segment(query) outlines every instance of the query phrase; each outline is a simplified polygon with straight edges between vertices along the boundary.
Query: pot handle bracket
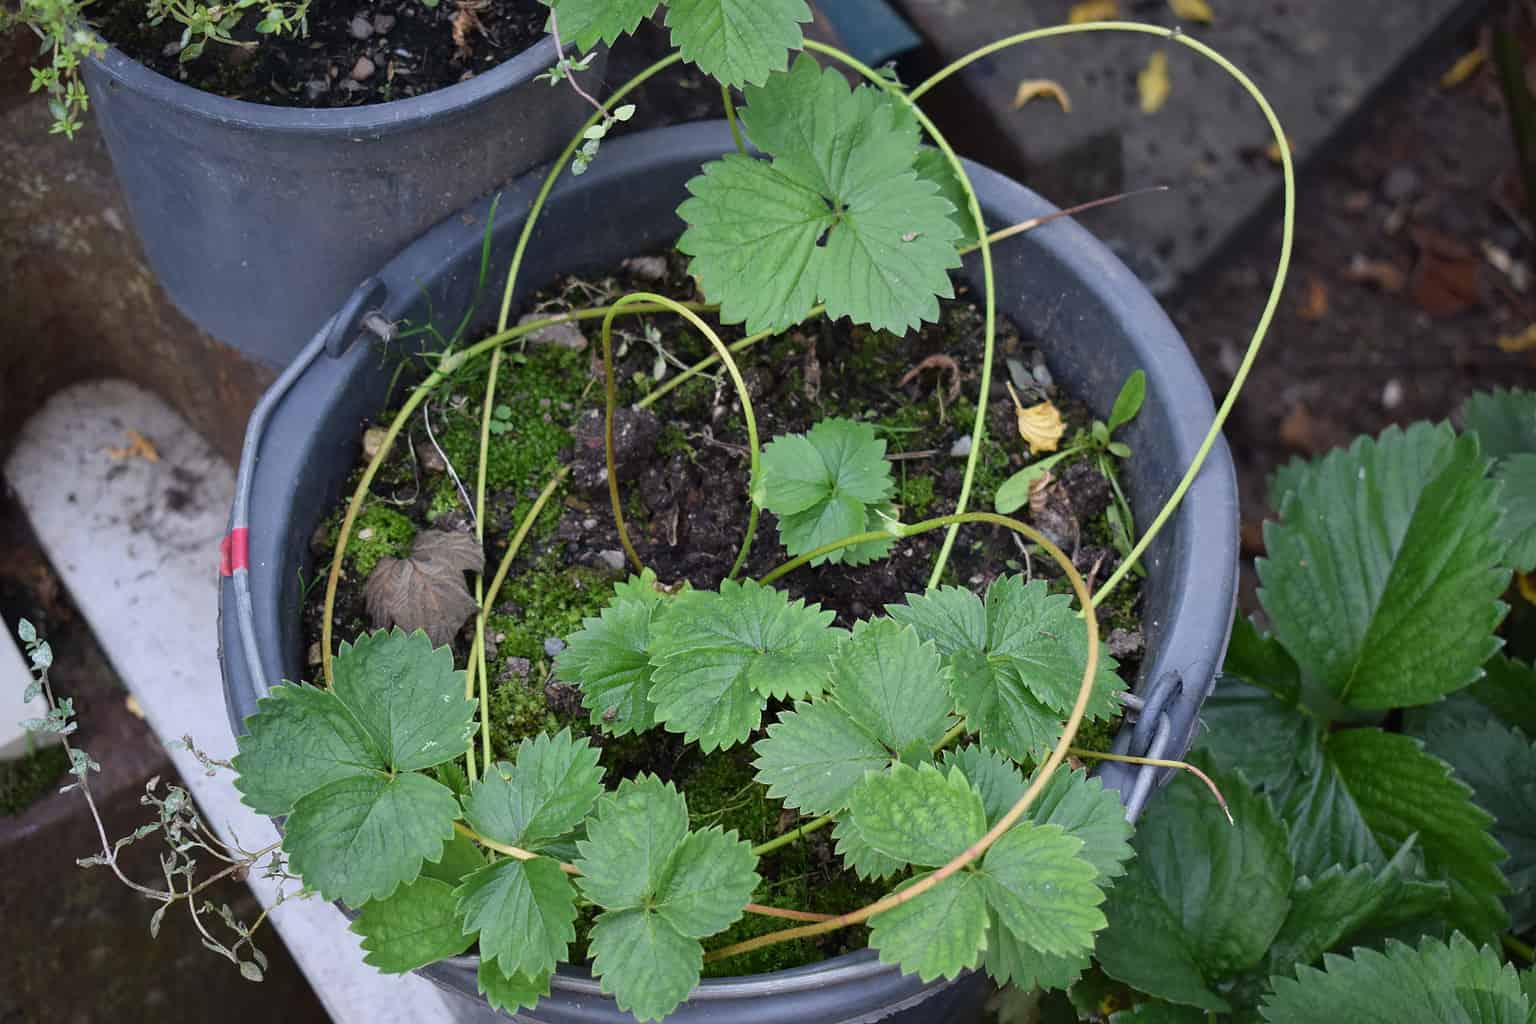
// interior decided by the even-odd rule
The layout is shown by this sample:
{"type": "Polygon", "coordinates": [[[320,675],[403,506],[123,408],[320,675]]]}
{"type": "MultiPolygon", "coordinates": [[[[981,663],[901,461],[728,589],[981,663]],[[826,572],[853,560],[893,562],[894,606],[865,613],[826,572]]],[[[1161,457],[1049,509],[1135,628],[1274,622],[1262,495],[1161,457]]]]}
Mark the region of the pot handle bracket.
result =
{"type": "MultiPolygon", "coordinates": [[[[1118,753],[1157,759],[1166,757],[1173,742],[1173,724],[1166,709],[1184,692],[1183,674],[1173,669],[1158,677],[1141,697],[1126,700],[1127,710],[1137,710],[1137,720],[1127,742],[1117,742],[1118,753]]],[[[1171,776],[1174,770],[1143,766],[1137,772],[1129,795],[1125,802],[1127,819],[1134,822],[1142,812],[1160,776],[1171,776]]]]}
{"type": "Polygon", "coordinates": [[[370,276],[359,284],[327,326],[323,350],[333,359],[342,357],[364,333],[370,333],[386,343],[395,337],[395,326],[380,313],[388,294],[387,286],[377,276],[370,276]]]}

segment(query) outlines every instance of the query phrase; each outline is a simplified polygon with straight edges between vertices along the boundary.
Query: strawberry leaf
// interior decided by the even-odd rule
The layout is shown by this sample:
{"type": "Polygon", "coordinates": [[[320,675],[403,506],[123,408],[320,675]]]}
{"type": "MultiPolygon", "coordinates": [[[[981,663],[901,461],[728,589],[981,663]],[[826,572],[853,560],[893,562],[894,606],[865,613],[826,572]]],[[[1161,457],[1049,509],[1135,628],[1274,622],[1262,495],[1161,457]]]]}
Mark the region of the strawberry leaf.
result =
{"type": "Polygon", "coordinates": [[[492,1008],[514,1013],[520,1009],[532,1009],[538,1000],[550,994],[550,974],[532,977],[524,975],[507,975],[501,971],[494,959],[482,958],[477,973],[477,987],[492,1008]]]}
{"type": "Polygon", "coordinates": [[[1497,484],[1485,477],[1486,463],[1474,437],[1457,438],[1446,428],[1421,423],[1405,431],[1392,427],[1375,440],[1363,437],[1346,451],[1337,451],[1294,473],[1282,509],[1283,522],[1265,524],[1267,556],[1256,563],[1261,581],[1260,597],[1281,643],[1307,673],[1326,685],[1337,699],[1358,708],[1386,708],[1426,703],[1472,682],[1499,645],[1492,632],[1506,610],[1499,600],[1509,575],[1500,565],[1504,547],[1495,534],[1499,516],[1497,484]],[[1428,635],[1432,644],[1409,642],[1428,635]]]}
{"type": "Polygon", "coordinates": [[[788,51],[801,49],[803,41],[799,23],[811,21],[812,13],[803,0],[668,0],[667,23],[673,43],[684,57],[714,79],[731,86],[761,83],[773,72],[786,68],[788,51]]]}
{"type": "Polygon", "coordinates": [[[387,767],[362,729],[333,692],[304,685],[286,684],[271,689],[270,695],[257,701],[257,713],[246,719],[247,732],[238,739],[239,752],[232,762],[237,774],[234,784],[249,807],[266,816],[288,815],[298,799],[331,782],[387,767]]]}
{"type": "MultiPolygon", "coordinates": [[[[885,458],[885,444],[870,425],[836,417],[818,421],[808,433],[782,436],[767,444],[762,455],[759,478],[754,485],[754,501],[778,517],[780,538],[791,555],[801,555],[844,537],[878,528],[878,511],[890,498],[894,485],[889,463],[885,458]]],[[[844,548],[813,559],[811,564],[835,563],[861,564],[889,551],[889,543],[844,548]]]]}
{"type": "Polygon", "coordinates": [[[478,931],[482,958],[495,959],[503,974],[536,977],[549,973],[568,956],[569,945],[575,938],[576,910],[572,885],[555,861],[543,858],[525,861],[508,858],[476,872],[454,891],[458,909],[469,929],[478,931]]]}
{"type": "Polygon", "coordinates": [[[830,696],[841,709],[898,758],[909,761],[931,760],[931,751],[951,726],[950,699],[944,685],[944,672],[933,644],[922,642],[916,632],[885,617],[856,623],[848,640],[833,658],[830,696]]]}
{"type": "Polygon", "coordinates": [[[938,316],[937,298],[954,294],[946,271],[959,264],[953,208],[933,184],[913,171],[918,149],[915,121],[883,93],[865,85],[852,90],[834,69],[821,69],[803,54],[786,73],[773,74],[762,87],[747,87],[742,120],[754,142],[773,158],[771,164],[734,153],[710,164],[686,186],[691,195],[677,211],[689,225],[677,247],[692,258],[690,268],[726,323],[745,322],[748,332],[785,328],[803,319],[819,299],[830,315],[900,333],[938,316]]]}
{"type": "Polygon", "coordinates": [[[398,889],[389,899],[367,902],[349,929],[362,936],[362,946],[366,953],[363,961],[386,973],[405,973],[441,959],[463,953],[474,941],[474,931],[465,928],[463,920],[457,912],[451,886],[435,878],[423,877],[398,889]]]}
{"type": "Polygon", "coordinates": [[[831,657],[843,633],[829,628],[834,614],[798,600],[792,603],[784,592],[749,581],[741,584],[726,579],[718,591],[691,590],[674,599],[672,612],[653,632],[650,649],[653,682],[649,694],[658,722],[708,751],[742,742],[758,727],[767,697],[804,697],[819,694],[825,686],[831,657]]]}
{"type": "MultiPolygon", "coordinates": [[[[980,875],[963,871],[945,879],[932,889],[909,901],[874,916],[870,922],[870,945],[878,951],[881,962],[899,965],[904,973],[916,973],[925,983],[939,977],[953,978],[962,971],[976,966],[983,950],[988,916],[987,902],[980,875]]],[[[917,883],[925,874],[904,883],[898,891],[917,883]]]]}
{"type": "Polygon", "coordinates": [[[1528,736],[1536,736],[1536,667],[1502,655],[1495,655],[1484,667],[1487,675],[1467,689],[1466,693],[1491,710],[1507,725],[1518,728],[1528,736]]]}
{"type": "Polygon", "coordinates": [[[1097,869],[1081,855],[1084,843],[1058,826],[1022,821],[1005,833],[985,854],[980,872],[988,903],[1011,938],[1045,955],[1077,957],[1093,949],[1094,933],[1104,928],[1107,922],[1099,907],[1105,895],[1096,883],[1097,869]]]}
{"type": "Polygon", "coordinates": [[[938,868],[960,854],[986,831],[987,823],[981,797],[957,768],[946,774],[927,762],[915,768],[899,763],[887,771],[869,774],[851,793],[848,819],[866,845],[882,854],[910,865],[938,868]]]}
{"type": "Polygon", "coordinates": [[[543,735],[521,741],[514,765],[503,763],[474,784],[465,806],[465,818],[478,833],[503,844],[539,851],[549,842],[576,829],[602,793],[602,770],[597,764],[599,752],[584,739],[573,741],[567,729],[553,736],[543,735]]]}
{"type": "Polygon", "coordinates": [[[583,705],[590,711],[592,724],[615,736],[648,730],[654,723],[654,712],[648,698],[652,675],[648,649],[654,627],[669,608],[662,595],[655,590],[653,573],[617,585],[615,599],[596,616],[583,619],[583,628],[567,638],[567,646],[555,660],[555,673],[558,680],[580,687],[583,705]]]}
{"type": "Polygon", "coordinates": [[[845,807],[849,793],[868,772],[890,765],[893,757],[880,740],[848,716],[840,706],[829,701],[798,702],[791,711],[781,713],[777,721],[766,729],[766,737],[754,744],[756,780],[768,787],[768,796],[811,816],[833,814],[845,807]]]}
{"type": "Polygon", "coordinates": [[[551,0],[550,5],[559,21],[559,27],[564,40],[568,42],[572,41],[583,51],[591,50],[600,42],[611,45],[621,36],[633,33],[641,21],[651,16],[659,5],[659,0],[551,0]]]}

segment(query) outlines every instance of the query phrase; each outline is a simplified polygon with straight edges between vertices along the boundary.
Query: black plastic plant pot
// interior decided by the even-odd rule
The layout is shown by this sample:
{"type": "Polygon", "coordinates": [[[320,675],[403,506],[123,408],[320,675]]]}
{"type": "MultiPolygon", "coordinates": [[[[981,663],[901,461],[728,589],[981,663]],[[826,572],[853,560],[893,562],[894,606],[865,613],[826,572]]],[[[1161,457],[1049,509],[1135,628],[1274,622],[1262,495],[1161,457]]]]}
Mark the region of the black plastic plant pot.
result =
{"type": "MultiPolygon", "coordinates": [[[[221,589],[221,654],[229,716],[236,731],[270,685],[306,675],[300,576],[312,573],[309,537],[340,496],[356,461],[358,426],[390,403],[396,368],[358,330],[361,301],[338,312],[266,398],[253,420],[241,469],[248,532],[235,537],[236,562],[248,561],[247,592],[228,576],[221,589]]],[[[1075,222],[1061,220],[1000,245],[994,255],[1000,310],[1045,350],[1053,374],[1104,417],[1126,377],[1137,368],[1147,372],[1147,402],[1124,436],[1136,452],[1123,469],[1138,522],[1148,523],[1190,464],[1214,414],[1210,395],[1181,338],[1155,301],[1119,260],[1075,222]]],[[[1149,551],[1142,617],[1149,649],[1116,750],[1176,758],[1186,751],[1225,649],[1235,601],[1238,516],[1233,468],[1225,444],[1217,444],[1181,506],[1149,551]]],[[[731,136],[722,122],[663,129],[613,141],[584,177],[563,177],[533,235],[518,293],[525,298],[561,274],[605,272],[623,258],[667,246],[682,232],[675,208],[702,163],[732,149],[731,136]]],[[[977,976],[925,985],[864,951],[793,971],[704,982],[670,1020],[679,1024],[842,1024],[867,1021],[962,1022],[974,1019],[983,988],[977,976]]],[[[433,323],[449,334],[475,296],[488,202],[442,224],[391,261],[377,276],[382,311],[389,319],[433,323]]],[[[556,975],[551,996],[521,1019],[549,1024],[628,1021],[585,970],[570,966],[556,975]]],[[[968,166],[988,222],[1000,226],[1047,214],[1053,207],[1020,185],[977,165],[968,166]]],[[[530,174],[504,192],[492,240],[492,267],[505,268],[542,174],[530,174]]],[[[1154,769],[1106,763],[1100,773],[1122,795],[1133,818],[1159,781],[1154,769]]],[[[451,989],[474,994],[476,960],[459,956],[422,972],[451,989]]],[[[964,272],[979,286],[979,267],[972,258],[964,272]]],[[[481,324],[491,320],[493,299],[478,312],[481,324]]]]}
{"type": "Polygon", "coordinates": [[[149,264],[177,307],[206,332],[270,366],[284,366],[361,281],[434,224],[529,168],[552,159],[589,112],[574,92],[534,81],[555,62],[555,44],[547,37],[490,71],[435,92],[380,104],[334,109],[286,108],[226,99],[165,78],[115,49],[82,66],[92,105],[149,264]]]}

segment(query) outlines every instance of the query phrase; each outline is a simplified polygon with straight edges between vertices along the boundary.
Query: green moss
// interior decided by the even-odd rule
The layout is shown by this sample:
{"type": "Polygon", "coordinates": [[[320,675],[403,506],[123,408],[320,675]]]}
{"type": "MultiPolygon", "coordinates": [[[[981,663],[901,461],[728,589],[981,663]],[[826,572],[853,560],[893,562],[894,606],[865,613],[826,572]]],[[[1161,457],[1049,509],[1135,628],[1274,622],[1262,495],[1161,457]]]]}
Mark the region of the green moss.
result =
{"type": "Polygon", "coordinates": [[[443,516],[461,507],[462,501],[457,487],[451,479],[445,475],[439,481],[431,496],[425,516],[428,522],[434,523],[443,516]]]}
{"type": "MultiPolygon", "coordinates": [[[[376,504],[366,505],[356,520],[347,544],[346,563],[360,577],[367,577],[382,557],[404,558],[408,556],[416,533],[415,526],[408,517],[389,507],[376,504]]],[[[332,551],[339,538],[340,526],[339,520],[329,534],[329,544],[332,551]]]]}
{"type": "Polygon", "coordinates": [[[692,458],[695,454],[695,449],[688,439],[687,433],[681,426],[674,422],[668,422],[662,426],[657,442],[657,451],[666,456],[683,455],[692,458]]]}
{"type": "Polygon", "coordinates": [[[1082,722],[1072,745],[1082,750],[1099,751],[1106,751],[1110,749],[1121,724],[1121,718],[1117,716],[1111,719],[1087,721],[1082,722]]]}
{"type": "Polygon", "coordinates": [[[33,751],[14,761],[0,762],[0,815],[17,815],[41,797],[52,791],[69,766],[68,754],[61,744],[52,744],[33,751]]]}
{"type": "Polygon", "coordinates": [[[934,499],[934,481],[930,475],[908,475],[901,482],[898,493],[898,501],[904,509],[904,518],[909,521],[924,518],[934,499]]]}

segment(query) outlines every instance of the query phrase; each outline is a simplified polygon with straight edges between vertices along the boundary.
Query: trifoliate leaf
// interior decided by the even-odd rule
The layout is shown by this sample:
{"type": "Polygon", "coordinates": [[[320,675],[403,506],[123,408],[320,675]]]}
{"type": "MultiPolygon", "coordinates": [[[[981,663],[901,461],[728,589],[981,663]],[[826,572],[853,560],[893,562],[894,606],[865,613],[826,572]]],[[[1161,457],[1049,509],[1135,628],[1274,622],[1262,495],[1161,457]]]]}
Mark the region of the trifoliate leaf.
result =
{"type": "Polygon", "coordinates": [[[641,906],[647,894],[655,892],[664,877],[669,858],[687,833],[688,818],[686,800],[669,784],[664,784],[653,776],[643,775],[639,779],[626,781],[600,799],[593,819],[588,824],[588,839],[577,843],[581,858],[575,863],[582,873],[577,882],[585,897],[606,908],[618,909],[641,906]]]}
{"type": "Polygon", "coordinates": [[[572,831],[584,819],[602,792],[602,769],[597,765],[599,752],[584,739],[574,740],[566,729],[552,737],[544,734],[520,742],[515,765],[499,764],[474,785],[465,807],[465,818],[478,833],[497,842],[539,852],[546,843],[572,831]]]}
{"type": "Polygon", "coordinates": [[[590,950],[603,991],[613,995],[619,1006],[643,1020],[659,1019],[671,1013],[698,981],[703,951],[698,939],[723,929],[739,917],[759,880],[749,845],[718,829],[689,833],[686,801],[675,789],[651,776],[641,776],[602,798],[588,829],[589,840],[579,842],[578,883],[584,895],[605,909],[592,927],[590,950]]]}
{"type": "Polygon", "coordinates": [[[714,79],[731,86],[762,83],[772,72],[785,70],[788,51],[799,50],[804,42],[799,23],[811,21],[813,15],[803,0],[668,0],[667,22],[673,44],[685,58],[714,79]]]}
{"type": "Polygon", "coordinates": [[[232,762],[237,773],[234,786],[241,791],[245,803],[260,814],[274,816],[289,814],[297,800],[332,781],[387,767],[359,725],[333,692],[302,685],[287,684],[272,688],[270,695],[257,701],[257,713],[245,719],[248,732],[237,740],[239,752],[232,762]]]}
{"type": "Polygon", "coordinates": [[[832,815],[846,806],[848,795],[868,771],[879,769],[891,763],[891,755],[881,742],[832,701],[798,702],[792,711],[781,713],[777,721],[766,729],[766,736],[754,745],[756,780],[768,787],[768,795],[808,815],[832,815]]]}
{"type": "Polygon", "coordinates": [[[758,726],[767,697],[806,697],[820,694],[829,675],[830,657],[844,633],[831,628],[833,613],[799,600],[791,602],[784,592],[752,582],[725,581],[719,591],[691,590],[676,598],[670,615],[654,629],[651,642],[652,687],[649,694],[659,722],[709,751],[743,742],[758,726]]]}
{"type": "Polygon", "coordinates": [[[903,760],[930,760],[932,749],[951,726],[950,702],[938,653],[932,644],[922,642],[915,631],[884,617],[856,623],[850,637],[833,658],[831,698],[856,722],[903,760]]]}
{"type": "Polygon", "coordinates": [[[1254,791],[1239,775],[1212,770],[1213,779],[1226,797],[1236,825],[1231,824],[1209,792],[1192,777],[1181,773],[1153,802],[1139,824],[1134,841],[1137,855],[1110,893],[1105,910],[1110,926],[1099,940],[1096,955],[1107,974],[1142,991],[1171,1001],[1223,1012],[1229,1006],[1213,987],[1220,978],[1247,970],[1259,964],[1287,916],[1294,871],[1286,847],[1286,832],[1267,799],[1254,791]]]}
{"type": "Polygon", "coordinates": [[[1449,700],[1414,713],[1407,726],[1423,738],[1426,751],[1446,761],[1454,770],[1456,779],[1471,787],[1475,803],[1494,817],[1493,835],[1510,856],[1501,869],[1511,888],[1506,900],[1514,932],[1522,934],[1536,923],[1536,748],[1523,734],[1502,724],[1473,699],[1459,694],[1449,700]]]}
{"type": "Polygon", "coordinates": [[[1094,882],[1099,871],[1081,855],[1084,843],[1058,826],[1021,821],[997,840],[984,856],[980,873],[988,901],[1003,928],[1016,940],[1046,955],[1078,956],[1094,948],[1094,933],[1104,928],[1107,920],[1099,908],[1105,893],[1094,882]]]}
{"type": "Polygon", "coordinates": [[[492,1008],[515,1014],[519,1009],[531,1009],[538,1000],[550,994],[550,974],[533,977],[522,975],[505,975],[494,960],[482,958],[477,973],[477,988],[492,1008]]]}
{"type": "Polygon", "coordinates": [[[869,774],[850,794],[848,820],[866,844],[878,852],[916,866],[938,868],[960,854],[986,831],[987,823],[981,797],[957,768],[946,774],[926,762],[915,768],[899,763],[887,771],[869,774]]]}
{"type": "Polygon", "coordinates": [[[286,821],[284,843],[293,871],[327,900],[339,899],[353,907],[389,897],[400,884],[418,878],[424,860],[440,860],[444,843],[452,837],[459,806],[451,791],[435,781],[413,772],[392,777],[374,773],[335,780],[300,799],[286,821]]]}
{"type": "Polygon", "coordinates": [[[657,914],[635,909],[601,914],[591,928],[589,950],[593,959],[592,970],[601,983],[602,991],[614,997],[620,1009],[633,1014],[639,1021],[659,1021],[670,1014],[697,985],[702,967],[703,948],[697,940],[682,935],[657,914]]]}
{"type": "Polygon", "coordinates": [[[1464,404],[1462,414],[1466,429],[1478,435],[1482,452],[1487,457],[1501,459],[1515,454],[1536,452],[1536,391],[1517,389],[1499,389],[1494,391],[1474,393],[1464,404]]]}
{"type": "Polygon", "coordinates": [[[583,628],[567,638],[567,645],[554,662],[558,680],[576,685],[581,689],[583,706],[591,712],[591,723],[616,736],[645,731],[654,724],[654,712],[647,696],[651,685],[651,668],[648,651],[653,626],[669,609],[663,601],[631,596],[632,592],[623,590],[598,616],[583,619],[583,628]]]}
{"type": "MultiPolygon", "coordinates": [[[[871,510],[889,500],[894,484],[883,441],[870,424],[833,417],[817,422],[808,433],[777,437],[763,450],[758,481],[754,481],[754,501],[779,517],[780,539],[791,555],[805,554],[821,546],[870,529],[871,510]]],[[[813,559],[811,564],[838,563],[859,564],[863,557],[849,557],[852,549],[846,548],[813,559]]]]}
{"type": "Polygon", "coordinates": [[[1528,736],[1536,736],[1536,667],[1500,654],[1495,656],[1484,666],[1486,675],[1470,687],[1465,692],[1491,710],[1508,725],[1519,728],[1528,736]]]}
{"type": "Polygon", "coordinates": [[[463,953],[474,942],[474,931],[466,928],[457,911],[451,886],[434,878],[423,877],[398,889],[388,899],[366,903],[349,929],[362,936],[365,962],[386,973],[405,973],[441,959],[463,953]]]}
{"type": "MultiPolygon", "coordinates": [[[[903,973],[917,974],[924,983],[939,977],[952,978],[977,965],[985,943],[988,911],[980,876],[973,872],[962,871],[947,878],[932,889],[904,903],[875,915],[870,921],[870,946],[878,951],[881,962],[899,965],[903,973]]],[[[924,874],[902,885],[898,891],[906,889],[928,876],[924,874]]]]}
{"type": "Polygon", "coordinates": [[[562,37],[567,42],[573,41],[583,51],[591,50],[599,41],[611,45],[621,36],[633,33],[641,21],[652,16],[659,4],[659,0],[554,0],[550,5],[558,21],[562,37]]]}
{"type": "Polygon", "coordinates": [[[760,879],[755,870],[757,859],[752,853],[750,844],[739,839],[737,833],[716,828],[690,832],[676,848],[652,897],[651,908],[681,934],[693,938],[704,938],[724,930],[740,918],[760,879]]]}
{"type": "Polygon", "coordinates": [[[1515,969],[1501,962],[1495,948],[1475,948],[1467,939],[1457,934],[1448,945],[1428,938],[1416,950],[1398,942],[1389,942],[1384,953],[1357,948],[1352,957],[1326,956],[1324,970],[1302,968],[1295,979],[1277,976],[1259,1011],[1270,1024],[1311,1024],[1329,1019],[1361,1024],[1527,1024],[1531,1009],[1515,969]]]}
{"type": "Polygon", "coordinates": [[[1497,484],[1485,478],[1485,462],[1473,437],[1455,438],[1447,428],[1421,424],[1404,431],[1393,427],[1376,439],[1361,438],[1348,451],[1336,451],[1314,463],[1296,478],[1281,510],[1285,522],[1265,524],[1267,557],[1258,561],[1260,596],[1280,641],[1306,672],[1324,683],[1339,700],[1360,708],[1387,708],[1428,702],[1471,682],[1498,645],[1492,633],[1505,611],[1498,599],[1509,576],[1499,565],[1503,550],[1494,532],[1498,517],[1497,484]]]}
{"type": "Polygon", "coordinates": [[[902,871],[906,865],[899,859],[885,855],[868,845],[848,817],[844,817],[834,828],[835,851],[846,866],[852,869],[862,879],[888,878],[902,871]]]}
{"type": "Polygon", "coordinates": [[[1536,452],[1511,455],[1499,461],[1494,475],[1502,486],[1500,501],[1504,514],[1499,527],[1499,534],[1508,545],[1507,564],[1524,573],[1536,568],[1536,452]]]}
{"type": "Polygon", "coordinates": [[[689,225],[677,247],[692,258],[690,268],[726,323],[745,322],[748,332],[785,328],[804,318],[819,299],[829,315],[900,333],[938,316],[937,298],[954,294],[946,271],[960,262],[953,242],[958,236],[949,201],[913,170],[918,148],[915,122],[888,97],[866,85],[852,90],[834,69],[819,69],[811,58],[801,55],[788,72],[771,76],[762,88],[748,87],[742,118],[753,141],[773,158],[772,164],[734,153],[711,163],[686,185],[691,195],[677,211],[689,225]]]}
{"type": "Polygon", "coordinates": [[[442,858],[439,862],[426,861],[422,866],[422,876],[436,879],[455,887],[468,875],[486,867],[486,860],[475,843],[461,834],[457,834],[444,847],[442,858]]]}
{"type": "MultiPolygon", "coordinates": [[[[1086,660],[1086,626],[1065,595],[1049,595],[1045,581],[1026,582],[1019,576],[1000,577],[988,589],[985,602],[964,588],[940,587],[921,595],[909,595],[905,605],[889,605],[886,612],[895,620],[910,624],[924,640],[933,640],[951,673],[951,690],[956,704],[982,742],[1017,760],[1036,759],[1058,741],[1063,718],[1075,702],[1086,660]]],[[[1125,687],[1115,674],[1115,661],[1102,652],[1087,717],[1108,718],[1119,711],[1116,695],[1125,687]]]]}
{"type": "Polygon", "coordinates": [[[464,698],[463,675],[454,668],[451,648],[434,648],[424,633],[407,634],[398,629],[363,635],[354,643],[343,642],[333,663],[333,692],[363,728],[389,769],[398,772],[426,769],[463,754],[477,704],[464,698]]]}
{"type": "Polygon", "coordinates": [[[469,929],[478,931],[482,958],[495,958],[503,974],[536,977],[552,971],[557,964],[567,959],[569,945],[575,938],[575,894],[571,884],[557,862],[544,858],[525,861],[509,858],[476,872],[454,891],[459,911],[469,929]]]}

